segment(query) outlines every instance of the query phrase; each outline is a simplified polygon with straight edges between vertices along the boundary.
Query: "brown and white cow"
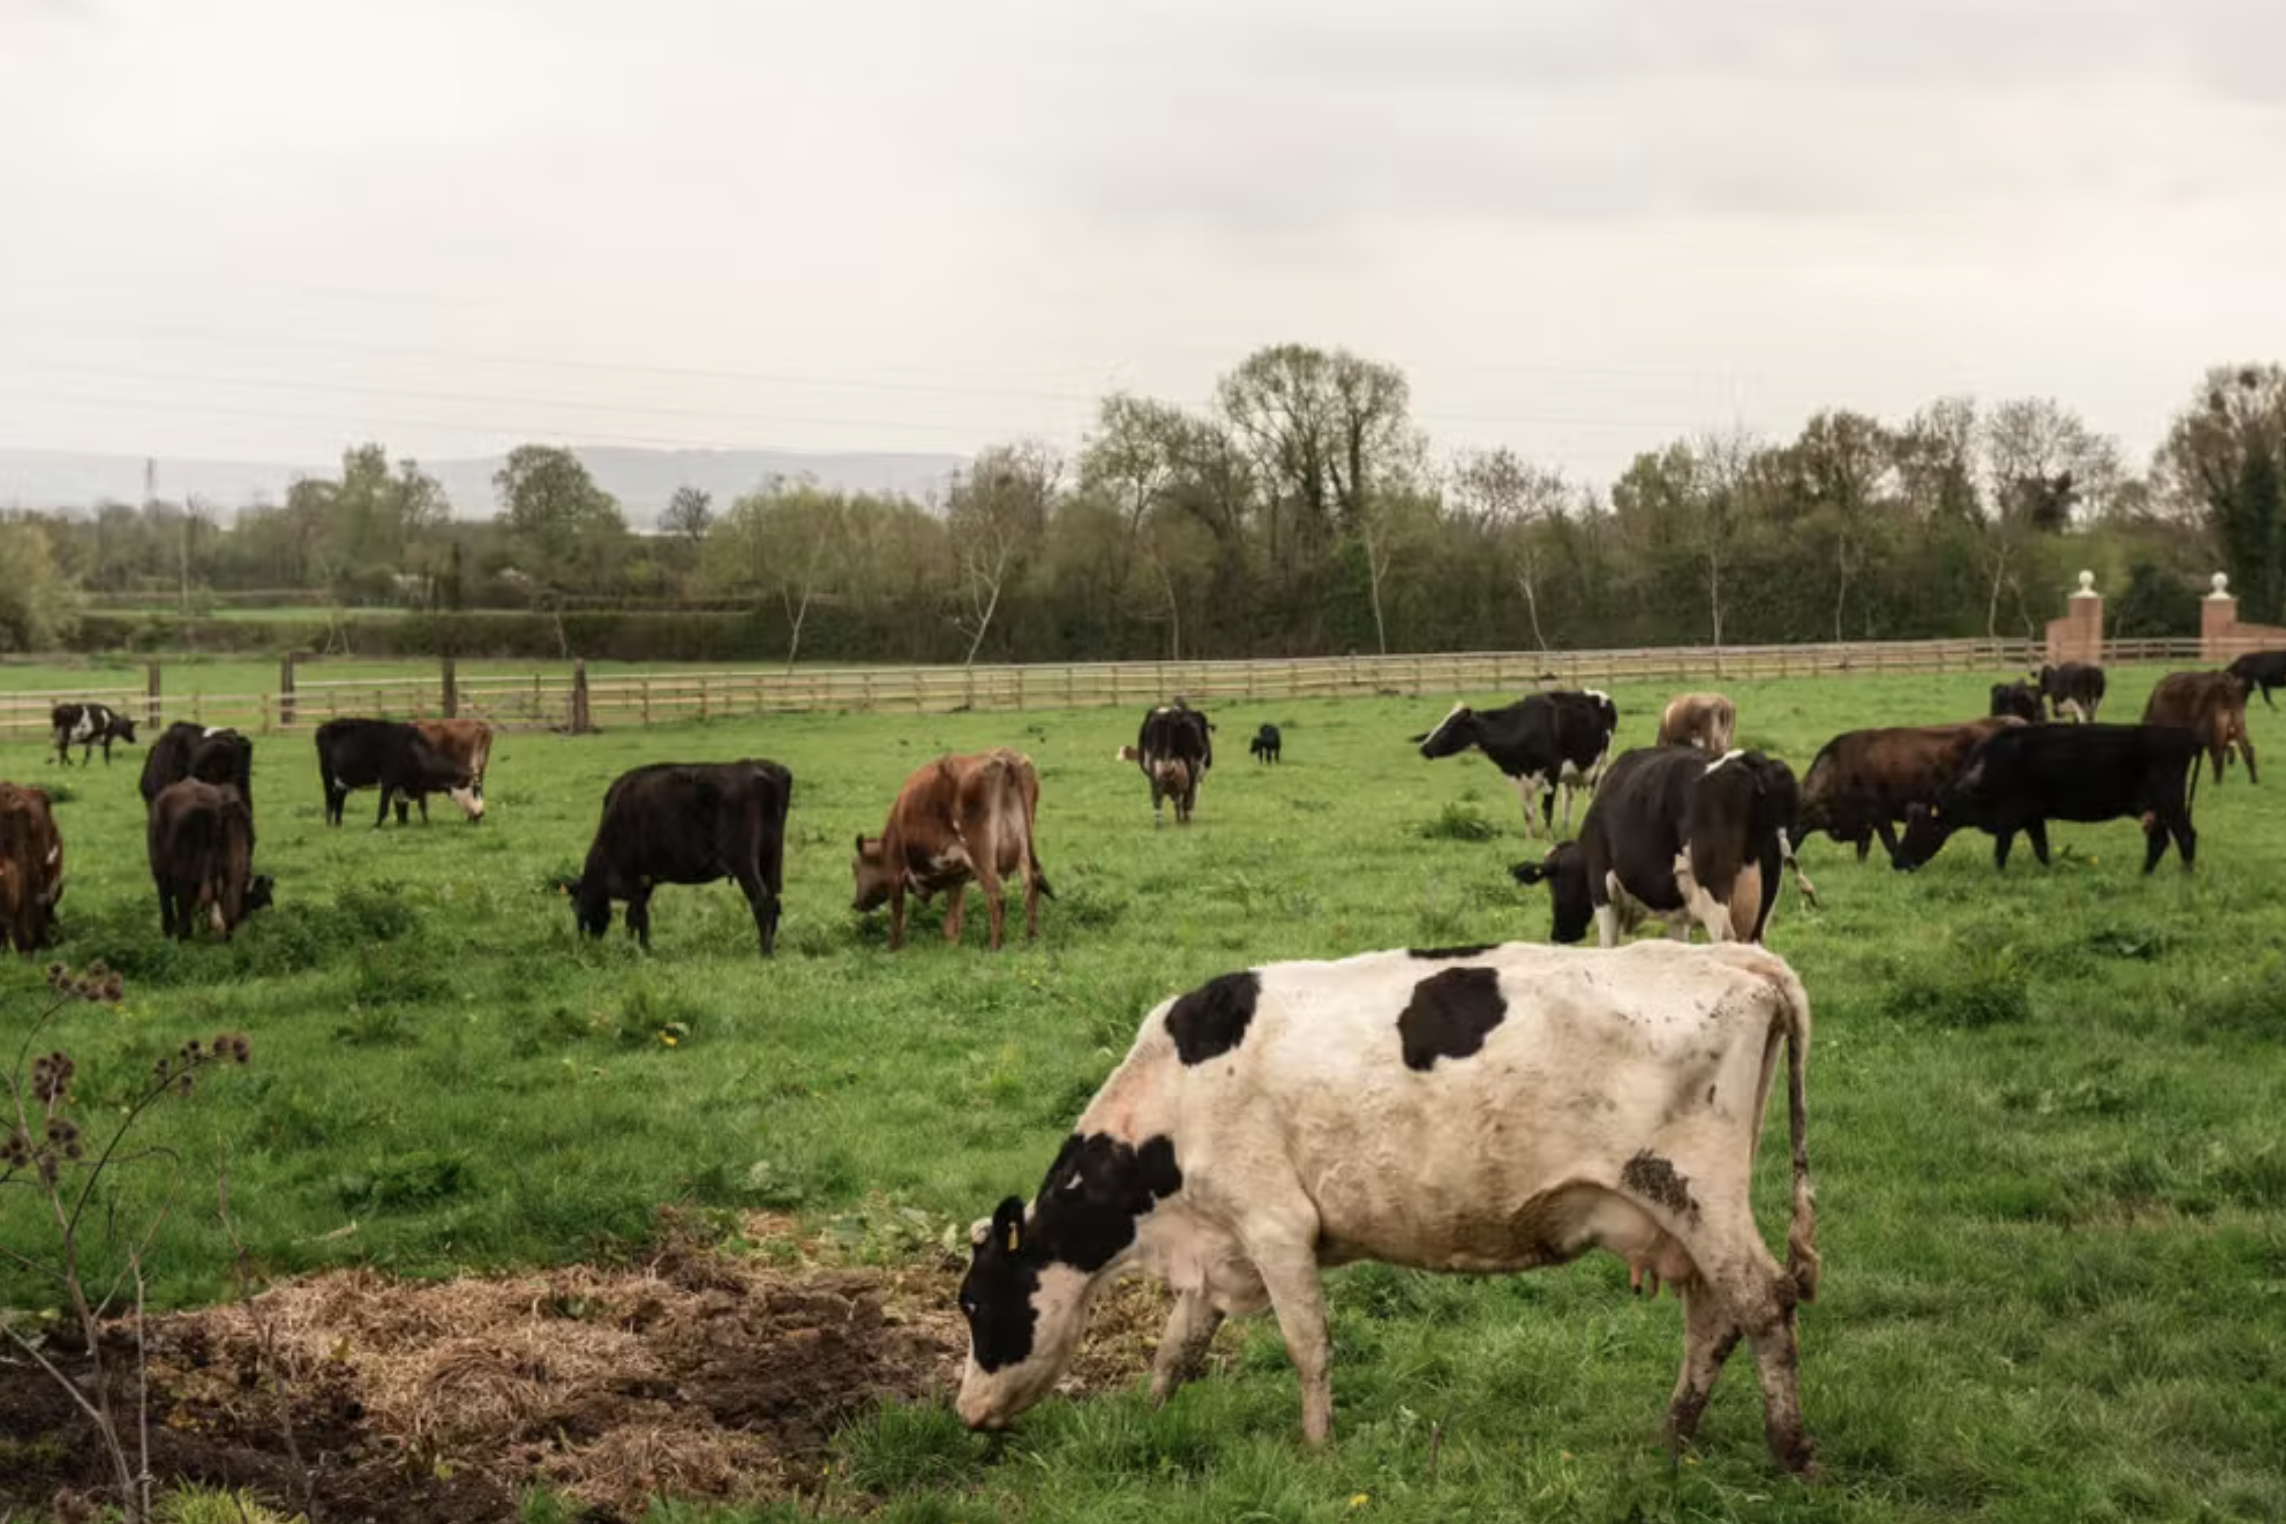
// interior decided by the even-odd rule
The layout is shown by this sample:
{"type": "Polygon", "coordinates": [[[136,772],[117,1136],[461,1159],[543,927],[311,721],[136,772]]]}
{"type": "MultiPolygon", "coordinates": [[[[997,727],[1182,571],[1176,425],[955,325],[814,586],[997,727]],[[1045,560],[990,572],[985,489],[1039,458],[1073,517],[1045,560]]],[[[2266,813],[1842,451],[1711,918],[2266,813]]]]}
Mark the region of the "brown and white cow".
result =
{"type": "Polygon", "coordinates": [[[862,913],[890,904],[890,948],[903,946],[908,892],[925,901],[941,890],[951,894],[944,924],[945,940],[957,943],[963,930],[966,884],[973,878],[982,890],[988,911],[991,948],[998,949],[1004,940],[1003,876],[1016,873],[1024,880],[1027,941],[1038,938],[1040,896],[1055,897],[1036,856],[1035,818],[1040,785],[1031,759],[1018,751],[1002,747],[985,753],[943,756],[915,770],[903,783],[881,835],[856,837],[853,910],[862,913]]]}
{"type": "Polygon", "coordinates": [[[44,789],[0,782],[0,946],[11,946],[25,956],[52,941],[56,907],[63,889],[63,847],[53,816],[50,797],[44,789]]]}
{"type": "Polygon", "coordinates": [[[1076,1353],[1094,1296],[1130,1267],[1164,1278],[1176,1296],[1153,1363],[1152,1400],[1164,1403],[1194,1371],[1226,1315],[1273,1310],[1301,1382],[1304,1438],[1315,1445],[1331,1437],[1331,1356],[1320,1267],[1367,1260],[1432,1271],[1500,1274],[1566,1263],[1599,1246],[1626,1260],[1635,1284],[1665,1282],[1684,1302],[1685,1353],[1666,1422],[1673,1448],[1690,1441],[1726,1357],[1743,1337],[1759,1366],[1770,1448],[1793,1471],[1814,1469],[1797,1393],[1796,1304],[1814,1299],[1820,1272],[1806,1145],[1805,1074],[1812,1016],[1805,990],[1784,961],[1760,948],[1643,943],[1609,954],[1531,945],[1368,953],[1335,961],[1275,963],[1225,975],[1149,1011],[1129,1052],[1078,1118],[1029,1204],[1011,1195],[972,1229],[972,1262],[958,1293],[971,1338],[956,1408],[971,1428],[1000,1429],[1049,1392],[1076,1353]],[[1753,1161],[1782,1043],[1791,1151],[1791,1219],[1783,1268],[1766,1247],[1751,1210],[1753,1161]]]}
{"type": "Polygon", "coordinates": [[[1957,724],[1863,729],[1839,734],[1818,751],[1802,783],[1801,838],[1821,832],[1844,844],[1854,844],[1860,863],[1869,855],[1871,839],[1878,836],[1894,867],[1898,865],[1899,841],[1897,830],[1914,806],[1933,804],[1958,773],[1975,747],[1996,732],[2028,723],[2013,713],[1957,724]]]}
{"type": "Polygon", "coordinates": [[[1668,746],[1629,751],[1612,764],[1589,809],[1577,841],[1558,843],[1541,861],[1514,864],[1510,874],[1523,884],[1548,883],[1553,904],[1552,939],[1563,944],[1582,941],[1592,923],[1605,949],[1649,919],[1664,920],[1673,938],[1686,942],[1695,924],[1713,941],[1763,941],[1780,890],[1782,870],[1792,868],[1799,892],[1814,905],[1816,893],[1795,860],[1792,837],[1800,807],[1797,780],[1783,761],[1755,752],[1732,751],[1712,760],[1694,747],[1668,746]]]}
{"type": "MultiPolygon", "coordinates": [[[[412,726],[433,750],[466,771],[472,780],[466,788],[446,791],[471,823],[480,822],[485,816],[484,775],[494,734],[493,726],[479,718],[412,720],[412,726]]],[[[399,825],[408,823],[408,798],[401,796],[395,801],[399,825]]],[[[410,801],[418,804],[424,824],[428,818],[425,791],[411,794],[410,801]]]]}
{"type": "Polygon", "coordinates": [[[217,935],[227,942],[248,914],[271,903],[271,879],[251,873],[253,838],[251,808],[233,785],[218,785],[188,777],[161,788],[151,806],[147,824],[147,856],[161,905],[163,935],[188,941],[203,909],[217,935]]]}
{"type": "Polygon", "coordinates": [[[2211,776],[2218,785],[2222,779],[2225,766],[2234,749],[2244,762],[2251,783],[2258,782],[2256,754],[2246,727],[2246,708],[2251,685],[2234,672],[2201,671],[2168,674],[2153,688],[2141,721],[2145,725],[2168,726],[2191,731],[2201,739],[2207,750],[2211,776]]]}
{"type": "Polygon", "coordinates": [[[1709,692],[1679,695],[1666,706],[1658,728],[1657,745],[1689,745],[1719,757],[1730,750],[1736,727],[1736,713],[1734,703],[1722,694],[1709,692]]]}

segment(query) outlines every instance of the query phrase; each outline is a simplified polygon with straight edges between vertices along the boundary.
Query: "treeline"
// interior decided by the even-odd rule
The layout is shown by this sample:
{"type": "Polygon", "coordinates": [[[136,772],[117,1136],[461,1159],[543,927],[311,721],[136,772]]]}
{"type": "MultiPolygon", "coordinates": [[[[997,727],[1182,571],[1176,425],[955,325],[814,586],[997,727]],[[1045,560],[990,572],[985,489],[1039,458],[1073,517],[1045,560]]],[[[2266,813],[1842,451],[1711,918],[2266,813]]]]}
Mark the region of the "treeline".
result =
{"type": "MultiPolygon", "coordinates": [[[[2286,369],[2220,366],[2197,383],[2152,460],[2139,466],[2057,401],[1939,399],[1901,421],[1828,410],[1785,441],[1723,432],[1667,442],[1600,487],[1502,449],[1443,456],[1416,422],[1402,371],[1346,352],[1280,345],[1248,356],[1198,412],[1127,394],[1108,396],[1076,456],[1027,441],[984,448],[938,502],[878,497],[777,479],[726,505],[686,488],[650,533],[636,533],[571,452],[536,445],[515,450],[496,479],[497,518],[463,519],[418,465],[370,444],[347,451],[339,478],[297,482],[285,503],[240,509],[229,523],[197,504],[110,505],[92,514],[20,514],[1,526],[0,648],[148,642],[150,619],[103,612],[122,597],[167,598],[189,613],[298,594],[340,609],[411,607],[420,617],[362,627],[361,649],[708,659],[1042,660],[1307,654],[1349,651],[1731,644],[2037,633],[2083,566],[2096,572],[2120,636],[2192,634],[2209,573],[2227,569],[2247,619],[2286,617],[2286,369]]],[[[219,644],[231,631],[210,620],[194,629],[219,644]]]]}

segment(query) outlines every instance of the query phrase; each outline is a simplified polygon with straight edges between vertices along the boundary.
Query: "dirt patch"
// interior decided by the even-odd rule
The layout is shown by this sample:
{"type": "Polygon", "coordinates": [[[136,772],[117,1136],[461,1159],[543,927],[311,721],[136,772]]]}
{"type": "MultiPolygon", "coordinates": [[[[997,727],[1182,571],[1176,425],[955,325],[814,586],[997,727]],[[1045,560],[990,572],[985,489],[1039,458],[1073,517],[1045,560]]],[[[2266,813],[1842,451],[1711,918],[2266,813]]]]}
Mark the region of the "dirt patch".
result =
{"type": "MultiPolygon", "coordinates": [[[[278,1353],[295,1438],[319,1520],[443,1523],[511,1518],[517,1491],[541,1483],[589,1507],[595,1521],[637,1517],[650,1495],[754,1501],[813,1490],[823,1482],[835,1430],[880,1402],[946,1400],[958,1379],[967,1336],[954,1304],[960,1269],[951,1263],[895,1269],[780,1266],[678,1246],[634,1270],[567,1269],[517,1277],[408,1283],[357,1270],[277,1285],[258,1301],[278,1353]]],[[[299,1499],[273,1386],[263,1375],[255,1324],[242,1305],[153,1319],[149,1328],[153,1469],[158,1478],[254,1489],[284,1505],[299,1499]]],[[[109,1481],[90,1429],[66,1396],[32,1366],[0,1360],[0,1508],[44,1507],[62,1489],[98,1489],[109,1481]]],[[[1128,1280],[1099,1301],[1088,1342],[1061,1388],[1069,1393],[1132,1384],[1147,1370],[1166,1304],[1157,1285],[1128,1280]]],[[[106,1332],[106,1363],[131,1371],[133,1338],[123,1327],[106,1332]]],[[[78,1375],[89,1361],[65,1338],[49,1356],[78,1375]]]]}

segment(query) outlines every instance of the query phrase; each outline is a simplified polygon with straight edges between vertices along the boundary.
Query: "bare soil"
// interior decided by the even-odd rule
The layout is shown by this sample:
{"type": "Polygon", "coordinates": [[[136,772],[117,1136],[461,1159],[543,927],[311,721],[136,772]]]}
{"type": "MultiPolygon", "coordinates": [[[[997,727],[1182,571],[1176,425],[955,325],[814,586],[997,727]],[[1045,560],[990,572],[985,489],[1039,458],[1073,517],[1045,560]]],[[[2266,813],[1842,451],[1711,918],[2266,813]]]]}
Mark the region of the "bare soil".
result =
{"type": "MultiPolygon", "coordinates": [[[[890,1270],[816,1265],[782,1268],[697,1247],[672,1246],[633,1270],[573,1268],[515,1277],[415,1283],[352,1270],[281,1284],[244,1304],[151,1318],[147,1326],[152,1470],[162,1487],[177,1480],[248,1489],[327,1524],[475,1524],[513,1517],[518,1492],[542,1484],[585,1506],[594,1524],[639,1517],[650,1496],[757,1500],[815,1491],[830,1480],[834,1432],[878,1403],[945,1400],[958,1379],[966,1335],[954,1304],[960,1269],[949,1262],[890,1270]]],[[[99,1495],[111,1479],[91,1425],[55,1383],[27,1361],[0,1361],[0,1510],[52,1508],[60,1494],[99,1495]]],[[[1064,1389],[1130,1384],[1145,1370],[1163,1306],[1158,1288],[1129,1283],[1099,1302],[1091,1338],[1064,1389]]],[[[106,1328],[103,1356],[132,1413],[133,1332],[125,1323],[106,1328]]],[[[80,1341],[59,1333],[45,1353],[83,1382],[92,1368],[80,1341]]]]}

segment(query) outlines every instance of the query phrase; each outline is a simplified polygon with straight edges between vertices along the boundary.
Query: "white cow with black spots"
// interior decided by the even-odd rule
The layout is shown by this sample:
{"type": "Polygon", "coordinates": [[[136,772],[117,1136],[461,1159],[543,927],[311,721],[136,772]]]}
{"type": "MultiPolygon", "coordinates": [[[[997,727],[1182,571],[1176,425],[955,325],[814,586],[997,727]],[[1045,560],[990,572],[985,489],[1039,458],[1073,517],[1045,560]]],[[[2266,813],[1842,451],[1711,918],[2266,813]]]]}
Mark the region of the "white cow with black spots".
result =
{"type": "Polygon", "coordinates": [[[1321,1444],[1331,1433],[1329,1350],[1319,1267],[1366,1259],[1427,1270],[1496,1274],[1564,1263],[1599,1245],[1626,1259],[1636,1284],[1667,1282],[1685,1303],[1685,1355],[1666,1421],[1671,1446],[1690,1440],[1722,1363],[1742,1336],[1755,1352],[1773,1453],[1797,1472],[1813,1467],[1797,1395],[1795,1303],[1814,1297],[1819,1271],[1805,1137],[1804,1079],[1811,1015],[1805,991],[1783,960],[1756,946],[1647,943],[1602,953],[1530,945],[1368,953],[1338,961],[1278,963],[1223,977],[1149,1012],[1130,1051],[1084,1111],[1029,1206],[1012,1195],[974,1229],[972,1265],[959,1293],[972,1342],[956,1404],[971,1428],[999,1429],[1048,1392],[1074,1356],[1093,1297],[1119,1272],[1136,1267],[1164,1278],[1178,1294],[1153,1367],[1153,1400],[1165,1401],[1195,1367],[1225,1315],[1273,1309],[1302,1383],[1304,1437],[1321,1444]],[[1785,1267],[1766,1248],[1750,1210],[1752,1162],[1782,1045],[1792,1146],[1792,1212],[1785,1267]]]}
{"type": "Polygon", "coordinates": [[[1555,838],[1553,819],[1557,790],[1563,793],[1563,830],[1569,833],[1575,791],[1598,789],[1619,719],[1615,703],[1602,691],[1590,689],[1533,694],[1512,705],[1480,711],[1458,703],[1432,731],[1411,738],[1425,758],[1435,760],[1476,747],[1519,789],[1529,837],[1538,821],[1555,838]]]}

